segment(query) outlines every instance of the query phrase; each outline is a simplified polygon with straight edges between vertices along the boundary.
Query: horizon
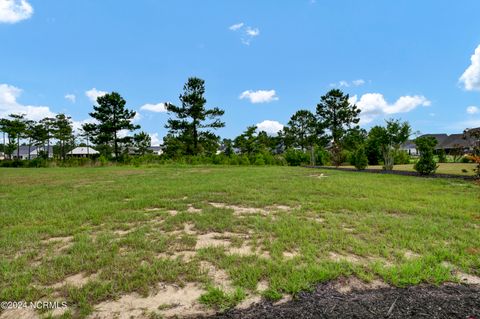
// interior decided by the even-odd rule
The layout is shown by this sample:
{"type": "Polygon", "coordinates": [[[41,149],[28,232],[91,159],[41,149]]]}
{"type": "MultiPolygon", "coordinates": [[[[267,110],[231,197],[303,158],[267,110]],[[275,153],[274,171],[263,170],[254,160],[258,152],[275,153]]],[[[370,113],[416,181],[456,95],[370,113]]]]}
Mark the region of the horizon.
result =
{"type": "Polygon", "coordinates": [[[361,127],[367,129],[375,125],[383,125],[385,119],[396,118],[408,121],[414,130],[423,134],[460,133],[465,129],[480,126],[480,28],[476,13],[480,8],[480,2],[468,1],[460,7],[445,1],[419,4],[413,1],[392,4],[348,1],[337,2],[304,0],[276,5],[272,2],[232,1],[227,4],[216,1],[170,1],[160,3],[148,0],[138,2],[80,1],[66,3],[32,0],[12,1],[0,0],[0,37],[4,46],[0,67],[3,71],[0,80],[0,118],[12,113],[25,113],[31,119],[62,113],[70,115],[77,126],[88,121],[95,98],[106,92],[117,91],[126,99],[128,108],[137,111],[136,123],[152,137],[152,145],[158,145],[167,131],[164,126],[168,117],[162,102],[178,103],[178,97],[188,77],[196,76],[206,80],[207,107],[219,107],[225,110],[226,127],[216,133],[225,138],[234,138],[252,124],[270,133],[287,124],[291,115],[300,108],[314,111],[320,97],[333,88],[340,88],[361,110],[361,127]]]}

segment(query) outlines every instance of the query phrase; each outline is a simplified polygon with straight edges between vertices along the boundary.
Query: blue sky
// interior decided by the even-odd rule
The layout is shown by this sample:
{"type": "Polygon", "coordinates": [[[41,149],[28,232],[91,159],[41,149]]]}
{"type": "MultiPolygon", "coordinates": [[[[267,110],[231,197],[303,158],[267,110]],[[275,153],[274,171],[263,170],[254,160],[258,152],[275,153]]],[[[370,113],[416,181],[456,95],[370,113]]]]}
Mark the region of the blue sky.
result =
{"type": "Polygon", "coordinates": [[[90,98],[103,92],[118,91],[127,101],[128,107],[139,112],[138,123],[157,140],[163,138],[168,114],[162,111],[162,101],[176,102],[186,79],[193,75],[205,79],[208,106],[224,108],[226,127],[218,132],[224,137],[235,137],[249,125],[259,124],[263,128],[272,132],[288,122],[289,117],[298,109],[305,108],[314,111],[320,97],[333,87],[338,87],[352,96],[352,100],[363,109],[362,126],[366,128],[383,123],[385,118],[399,118],[410,121],[414,130],[424,133],[460,132],[466,127],[480,126],[480,2],[476,0],[454,2],[445,0],[425,1],[404,0],[400,1],[319,0],[263,1],[241,0],[217,1],[185,0],[101,0],[0,0],[0,116],[13,111],[25,112],[32,118],[62,112],[70,114],[77,124],[87,120],[93,103],[90,98]]]}

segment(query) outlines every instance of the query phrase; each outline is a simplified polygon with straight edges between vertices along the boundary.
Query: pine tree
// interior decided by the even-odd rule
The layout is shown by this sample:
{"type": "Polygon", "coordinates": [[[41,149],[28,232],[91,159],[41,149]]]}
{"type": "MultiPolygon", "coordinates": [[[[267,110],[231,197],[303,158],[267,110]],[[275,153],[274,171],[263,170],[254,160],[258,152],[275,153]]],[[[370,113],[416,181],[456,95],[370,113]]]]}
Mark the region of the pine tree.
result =
{"type": "Polygon", "coordinates": [[[127,136],[121,137],[118,135],[121,130],[133,131],[141,127],[132,123],[132,121],[137,112],[126,109],[126,101],[122,98],[120,94],[116,92],[113,92],[97,98],[98,105],[93,106],[94,111],[88,114],[99,123],[89,123],[89,125],[84,125],[83,129],[92,135],[92,140],[94,143],[103,147],[105,155],[107,155],[109,150],[113,147],[113,152],[117,161],[121,152],[120,147],[121,143],[128,143],[132,138],[127,136]]]}
{"type": "Polygon", "coordinates": [[[167,137],[164,141],[166,148],[182,146],[181,152],[185,155],[197,155],[203,152],[213,151],[210,149],[218,144],[219,139],[210,129],[216,129],[224,127],[225,123],[218,118],[224,114],[224,110],[217,108],[208,109],[205,107],[206,101],[204,96],[205,92],[205,84],[204,80],[194,77],[188,79],[187,83],[183,86],[183,92],[179,98],[182,106],[176,106],[170,103],[165,106],[170,113],[175,115],[175,118],[170,118],[166,126],[169,130],[167,137]]]}
{"type": "Polygon", "coordinates": [[[317,117],[322,127],[330,131],[330,137],[332,141],[333,159],[335,165],[340,166],[339,159],[341,158],[340,154],[342,150],[341,141],[342,138],[347,131],[353,128],[358,128],[360,108],[359,110],[356,105],[349,103],[349,94],[345,95],[341,90],[333,89],[325,95],[321,97],[321,101],[317,106],[317,117]]]}

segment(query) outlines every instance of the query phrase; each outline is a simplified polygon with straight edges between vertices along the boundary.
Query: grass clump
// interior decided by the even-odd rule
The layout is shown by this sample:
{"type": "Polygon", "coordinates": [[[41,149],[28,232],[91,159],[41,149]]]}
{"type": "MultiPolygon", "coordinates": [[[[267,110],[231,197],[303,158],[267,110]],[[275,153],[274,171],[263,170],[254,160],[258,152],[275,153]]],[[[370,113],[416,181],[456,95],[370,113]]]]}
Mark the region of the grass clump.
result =
{"type": "Polygon", "coordinates": [[[245,299],[246,295],[245,291],[239,287],[232,292],[228,293],[217,287],[211,286],[207,288],[207,292],[200,297],[199,302],[211,308],[218,310],[225,310],[231,308],[235,306],[245,299]]]}

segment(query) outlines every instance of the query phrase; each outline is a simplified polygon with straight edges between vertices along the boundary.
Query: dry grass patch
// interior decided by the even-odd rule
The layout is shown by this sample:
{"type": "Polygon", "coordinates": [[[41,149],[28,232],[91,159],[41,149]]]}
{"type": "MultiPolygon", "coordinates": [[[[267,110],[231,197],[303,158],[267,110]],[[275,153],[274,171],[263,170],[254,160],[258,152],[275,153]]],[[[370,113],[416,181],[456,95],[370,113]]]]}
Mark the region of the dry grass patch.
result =
{"type": "Polygon", "coordinates": [[[334,288],[341,293],[348,293],[354,290],[362,290],[377,289],[390,287],[382,281],[377,279],[367,283],[367,282],[362,281],[355,277],[350,277],[346,278],[341,276],[335,283],[334,288]]]}
{"type": "Polygon", "coordinates": [[[149,314],[158,314],[167,317],[183,316],[181,317],[205,315],[213,313],[206,309],[196,301],[205,292],[198,284],[192,283],[187,283],[183,288],[176,285],[159,284],[157,288],[157,292],[145,298],[136,293],[128,294],[115,301],[109,301],[98,304],[95,308],[95,312],[88,317],[91,319],[109,319],[113,318],[120,319],[124,319],[148,317],[149,314]]]}

